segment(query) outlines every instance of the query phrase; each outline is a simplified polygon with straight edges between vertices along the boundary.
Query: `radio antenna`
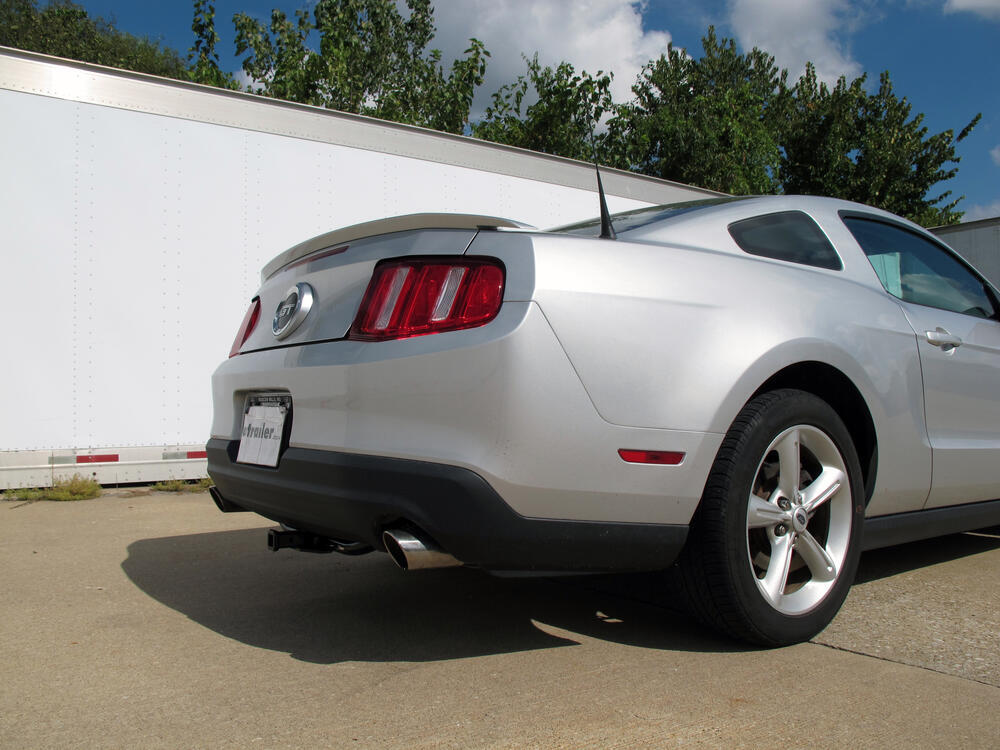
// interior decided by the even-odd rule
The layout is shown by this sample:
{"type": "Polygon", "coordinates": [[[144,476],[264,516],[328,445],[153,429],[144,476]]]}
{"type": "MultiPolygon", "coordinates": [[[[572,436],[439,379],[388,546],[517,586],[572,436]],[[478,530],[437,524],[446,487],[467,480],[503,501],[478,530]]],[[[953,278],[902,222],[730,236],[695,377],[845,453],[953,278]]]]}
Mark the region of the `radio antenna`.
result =
{"type": "Polygon", "coordinates": [[[607,203],[602,181],[599,166],[595,157],[595,165],[600,203],[601,229],[600,238],[613,240],[617,239],[613,226],[607,203]]]}
{"type": "Polygon", "coordinates": [[[591,143],[593,155],[593,159],[596,173],[600,206],[601,232],[598,238],[614,240],[618,239],[613,227],[610,213],[608,208],[599,167],[597,147],[595,135],[593,126],[597,123],[592,123],[591,136],[591,143]]]}

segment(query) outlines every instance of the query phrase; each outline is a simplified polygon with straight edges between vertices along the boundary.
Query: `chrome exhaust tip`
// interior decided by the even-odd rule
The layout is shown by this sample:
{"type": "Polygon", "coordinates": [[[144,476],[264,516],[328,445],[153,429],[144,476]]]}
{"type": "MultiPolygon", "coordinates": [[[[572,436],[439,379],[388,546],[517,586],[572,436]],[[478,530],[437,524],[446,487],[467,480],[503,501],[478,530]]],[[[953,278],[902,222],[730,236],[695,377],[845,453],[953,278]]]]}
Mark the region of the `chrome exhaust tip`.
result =
{"type": "Polygon", "coordinates": [[[388,529],[383,532],[382,539],[384,546],[392,559],[402,570],[428,569],[459,566],[463,564],[451,555],[440,549],[428,540],[422,539],[409,532],[398,529],[388,529]]]}
{"type": "Polygon", "coordinates": [[[226,500],[214,484],[207,490],[219,510],[224,513],[241,512],[248,512],[246,509],[231,502],[226,500]]]}

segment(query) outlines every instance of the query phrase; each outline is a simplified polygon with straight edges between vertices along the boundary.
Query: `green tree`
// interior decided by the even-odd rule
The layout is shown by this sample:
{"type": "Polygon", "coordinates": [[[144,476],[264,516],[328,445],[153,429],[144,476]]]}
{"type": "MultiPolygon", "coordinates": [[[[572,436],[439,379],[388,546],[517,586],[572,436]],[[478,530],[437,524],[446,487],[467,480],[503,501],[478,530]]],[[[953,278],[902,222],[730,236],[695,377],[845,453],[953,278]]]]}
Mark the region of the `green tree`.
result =
{"type": "Polygon", "coordinates": [[[656,176],[737,194],[792,193],[834,196],[883,208],[928,226],[959,221],[958,201],[939,185],[957,174],[955,147],[979,121],[979,114],[955,137],[951,130],[931,135],[908,101],[895,95],[888,72],[882,74],[878,90],[868,93],[865,75],[850,82],[842,77],[832,88],[818,81],[813,65],[791,86],[786,71],[776,67],[773,57],[758,49],[740,54],[731,39],[718,40],[712,28],[702,41],[704,53],[697,59],[673,48],[644,67],[633,89],[634,101],[620,107],[610,125],[608,142],[616,148],[616,165],[656,176]]]}
{"type": "MultiPolygon", "coordinates": [[[[531,59],[525,58],[528,74],[519,76],[515,82],[502,87],[494,94],[482,120],[472,125],[472,134],[478,138],[552,154],[588,161],[594,158],[595,128],[604,114],[614,107],[610,91],[611,75],[598,71],[595,77],[585,72],[577,73],[571,64],[562,61],[556,68],[540,66],[537,53],[531,59]],[[525,106],[525,100],[536,96],[534,102],[525,106]]],[[[601,142],[599,150],[602,154],[608,145],[606,133],[595,137],[601,142]]]]}
{"type": "Polygon", "coordinates": [[[866,95],[863,87],[864,79],[859,78],[849,84],[843,76],[832,89],[817,80],[814,65],[808,63],[804,74],[788,92],[781,141],[783,149],[780,172],[783,187],[787,193],[818,195],[828,194],[844,197],[854,194],[852,169],[854,164],[851,158],[859,140],[861,108],[866,95]]]}
{"type": "Polygon", "coordinates": [[[404,19],[393,0],[318,0],[312,11],[298,10],[293,21],[276,8],[268,26],[245,14],[236,13],[237,54],[245,54],[243,69],[257,83],[255,90],[266,95],[453,132],[463,132],[475,90],[482,82],[488,54],[480,41],[473,39],[463,58],[455,60],[446,76],[438,50],[426,50],[434,35],[433,10],[429,0],[405,0],[410,14],[404,19]],[[319,36],[319,50],[311,49],[308,38],[315,31],[319,36]]]}
{"type": "Polygon", "coordinates": [[[215,29],[215,9],[213,0],[194,0],[194,14],[191,28],[195,36],[194,45],[189,49],[188,61],[190,65],[189,75],[191,80],[197,83],[238,90],[239,86],[230,73],[222,71],[219,66],[219,57],[215,50],[219,37],[215,29]]]}
{"type": "Polygon", "coordinates": [[[833,195],[883,208],[927,226],[955,223],[963,216],[956,208],[961,198],[950,199],[951,191],[939,189],[938,184],[956,176],[958,159],[954,146],[968,135],[982,116],[977,114],[956,137],[951,129],[930,136],[922,114],[912,115],[911,103],[895,94],[888,71],[880,76],[879,88],[871,94],[866,91],[864,75],[848,84],[843,76],[832,89],[817,82],[814,69],[810,64],[792,92],[782,142],[784,151],[781,168],[783,190],[789,193],[833,195]]]}
{"type": "Polygon", "coordinates": [[[775,192],[779,187],[780,146],[776,124],[781,118],[785,72],[776,66],[773,57],[755,48],[747,54],[738,54],[733,40],[718,40],[712,27],[702,41],[704,53],[698,60],[671,46],[666,54],[644,66],[633,89],[634,101],[621,107],[609,127],[618,150],[617,165],[651,175],[731,193],[752,194],[775,192]]]}
{"type": "Polygon", "coordinates": [[[0,45],[146,73],[180,79],[187,79],[187,67],[180,54],[146,38],[141,38],[118,30],[110,20],[89,17],[85,9],[75,3],[63,1],[50,3],[40,9],[36,0],[1,0],[0,5],[0,45]]]}

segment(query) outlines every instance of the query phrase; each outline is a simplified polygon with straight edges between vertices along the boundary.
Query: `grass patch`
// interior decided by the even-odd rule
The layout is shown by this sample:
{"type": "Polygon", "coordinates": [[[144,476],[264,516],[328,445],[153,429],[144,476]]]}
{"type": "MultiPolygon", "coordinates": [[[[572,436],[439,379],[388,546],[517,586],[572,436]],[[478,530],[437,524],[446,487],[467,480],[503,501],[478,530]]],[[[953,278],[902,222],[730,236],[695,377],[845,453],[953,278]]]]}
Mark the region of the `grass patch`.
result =
{"type": "Polygon", "coordinates": [[[162,492],[198,492],[205,491],[214,484],[211,479],[208,477],[196,480],[169,480],[156,483],[150,486],[150,490],[162,492]]]}
{"type": "Polygon", "coordinates": [[[90,499],[98,497],[102,491],[101,485],[95,480],[76,474],[72,477],[64,480],[57,480],[52,488],[26,488],[9,490],[3,493],[3,499],[10,500],[28,501],[32,502],[41,500],[56,501],[73,501],[90,499]]]}

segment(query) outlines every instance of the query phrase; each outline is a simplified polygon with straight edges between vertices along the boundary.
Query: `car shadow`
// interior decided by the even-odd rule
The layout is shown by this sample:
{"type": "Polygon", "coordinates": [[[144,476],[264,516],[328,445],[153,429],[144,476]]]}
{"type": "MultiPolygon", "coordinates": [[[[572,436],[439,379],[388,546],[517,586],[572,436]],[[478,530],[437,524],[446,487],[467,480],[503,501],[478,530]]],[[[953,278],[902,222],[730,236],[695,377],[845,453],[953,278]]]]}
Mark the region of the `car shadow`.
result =
{"type": "Polygon", "coordinates": [[[299,660],[316,663],[351,661],[435,661],[576,645],[587,637],[653,649],[711,652],[747,650],[705,629],[673,607],[661,575],[563,577],[553,578],[499,578],[480,571],[460,568],[401,572],[384,553],[353,557],[266,550],[263,529],[251,529],[139,540],[131,544],[121,568],[137,587],[151,597],[217,633],[249,645],[287,653],[299,660]]]}
{"type": "Polygon", "coordinates": [[[1000,526],[970,532],[950,535],[869,551],[862,554],[855,583],[867,583],[917,569],[931,566],[989,551],[1000,549],[1000,526]]]}
{"type": "MultiPolygon", "coordinates": [[[[383,553],[354,557],[266,551],[262,528],[148,539],[132,542],[122,568],[131,581],[147,595],[219,634],[252,646],[288,653],[294,658],[311,663],[335,663],[345,661],[435,661],[576,645],[587,638],[658,650],[728,652],[755,650],[711,632],[685,613],[667,577],[661,573],[543,578],[499,578],[480,571],[458,568],[411,572],[400,571],[383,553]]],[[[1000,527],[865,552],[862,556],[856,583],[864,583],[1000,548],[1000,527]]]]}

